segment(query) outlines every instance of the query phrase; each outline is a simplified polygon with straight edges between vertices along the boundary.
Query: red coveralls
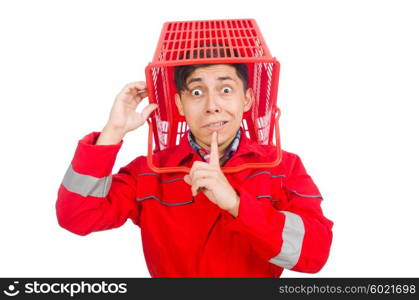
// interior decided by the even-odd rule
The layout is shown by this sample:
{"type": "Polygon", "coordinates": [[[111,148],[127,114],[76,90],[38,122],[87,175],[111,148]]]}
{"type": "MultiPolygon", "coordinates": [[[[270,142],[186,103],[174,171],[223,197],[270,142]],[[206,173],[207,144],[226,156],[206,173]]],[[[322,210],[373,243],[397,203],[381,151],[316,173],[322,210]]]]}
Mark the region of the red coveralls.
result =
{"type": "MultiPolygon", "coordinates": [[[[275,168],[264,169],[251,169],[224,175],[241,198],[237,219],[214,204],[201,192],[194,199],[190,186],[182,180],[185,173],[156,174],[148,168],[145,156],[140,156],[120,170],[118,174],[111,175],[116,156],[123,142],[116,145],[93,145],[100,133],[94,132],[80,140],[72,162],[59,189],[56,210],[58,221],[63,228],[80,235],[86,235],[92,232],[120,227],[129,218],[140,227],[146,264],[152,277],[279,277],[285,268],[301,272],[315,273],[322,268],[328,257],[332,239],[332,222],[324,217],[320,206],[322,198],[316,186],[305,170],[298,155],[283,151],[283,161],[275,168]]],[[[276,158],[276,149],[272,146],[262,146],[247,138],[243,131],[239,147],[224,166],[236,166],[248,162],[270,162],[276,158]]],[[[178,146],[161,151],[152,157],[155,164],[161,166],[172,166],[183,165],[191,167],[195,160],[203,161],[190,146],[185,133],[178,146]]]]}

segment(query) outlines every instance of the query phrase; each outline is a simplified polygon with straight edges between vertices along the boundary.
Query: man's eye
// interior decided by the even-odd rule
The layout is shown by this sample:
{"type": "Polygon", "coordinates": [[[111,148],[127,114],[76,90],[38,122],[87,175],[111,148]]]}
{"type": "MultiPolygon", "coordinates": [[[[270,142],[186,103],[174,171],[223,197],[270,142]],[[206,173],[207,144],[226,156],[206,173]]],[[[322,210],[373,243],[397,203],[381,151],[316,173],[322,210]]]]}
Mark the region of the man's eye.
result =
{"type": "Polygon", "coordinates": [[[232,89],[228,87],[224,87],[222,90],[223,93],[227,93],[225,94],[231,93],[232,89]]]}
{"type": "Polygon", "coordinates": [[[201,96],[202,95],[202,91],[199,89],[193,89],[191,92],[192,95],[197,96],[201,96]]]}

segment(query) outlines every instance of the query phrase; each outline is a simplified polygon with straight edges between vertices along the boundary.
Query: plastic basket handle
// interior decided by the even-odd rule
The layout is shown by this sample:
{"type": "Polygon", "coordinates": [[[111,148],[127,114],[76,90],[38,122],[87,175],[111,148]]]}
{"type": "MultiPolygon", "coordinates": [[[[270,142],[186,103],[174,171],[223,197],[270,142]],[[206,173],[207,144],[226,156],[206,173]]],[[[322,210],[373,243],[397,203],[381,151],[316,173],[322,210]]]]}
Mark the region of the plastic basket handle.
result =
{"type": "MultiPolygon", "coordinates": [[[[279,108],[276,108],[275,114],[275,120],[274,124],[276,141],[277,157],[274,161],[266,163],[246,163],[239,166],[229,167],[221,167],[222,173],[235,173],[247,169],[260,169],[271,168],[277,166],[281,162],[282,158],[282,152],[280,143],[279,124],[280,111],[279,108]]],[[[152,161],[152,148],[153,130],[153,126],[150,118],[146,120],[149,124],[148,147],[147,163],[149,168],[153,171],[160,174],[163,173],[167,173],[182,172],[189,173],[191,168],[185,166],[173,167],[162,167],[160,168],[155,166],[152,161]]]]}

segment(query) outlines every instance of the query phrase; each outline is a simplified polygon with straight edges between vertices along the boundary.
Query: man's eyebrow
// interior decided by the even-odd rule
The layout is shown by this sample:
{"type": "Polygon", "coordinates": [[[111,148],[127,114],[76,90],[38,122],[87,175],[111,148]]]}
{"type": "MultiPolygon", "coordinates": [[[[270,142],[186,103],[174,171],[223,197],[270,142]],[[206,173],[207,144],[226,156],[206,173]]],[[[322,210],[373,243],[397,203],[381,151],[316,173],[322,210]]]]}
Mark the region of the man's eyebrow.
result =
{"type": "Polygon", "coordinates": [[[234,79],[229,76],[224,76],[222,77],[218,77],[218,80],[222,81],[226,80],[230,80],[234,81],[234,79]]]}
{"type": "Polygon", "coordinates": [[[187,85],[191,84],[189,83],[198,82],[202,82],[202,78],[198,77],[194,77],[196,78],[192,78],[187,81],[187,85]]]}
{"type": "MultiPolygon", "coordinates": [[[[200,77],[194,77],[192,78],[188,80],[187,80],[186,84],[187,86],[192,83],[195,82],[202,82],[202,78],[200,77]]],[[[235,81],[232,77],[228,76],[223,76],[216,78],[220,81],[229,80],[235,81]]]]}

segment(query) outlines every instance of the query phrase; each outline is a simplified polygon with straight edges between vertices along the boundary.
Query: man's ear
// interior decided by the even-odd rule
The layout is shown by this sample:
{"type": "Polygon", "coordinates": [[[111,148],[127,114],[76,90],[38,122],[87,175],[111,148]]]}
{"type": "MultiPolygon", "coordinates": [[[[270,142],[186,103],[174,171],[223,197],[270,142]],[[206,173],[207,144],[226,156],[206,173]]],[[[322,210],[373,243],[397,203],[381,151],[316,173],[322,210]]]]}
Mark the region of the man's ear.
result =
{"type": "Polygon", "coordinates": [[[247,112],[252,106],[254,98],[253,95],[253,90],[252,88],[248,88],[246,91],[245,95],[244,108],[244,112],[247,112]]]}
{"type": "Polygon", "coordinates": [[[178,111],[181,116],[184,116],[183,107],[180,97],[180,96],[177,92],[175,95],[175,101],[178,111]]]}

